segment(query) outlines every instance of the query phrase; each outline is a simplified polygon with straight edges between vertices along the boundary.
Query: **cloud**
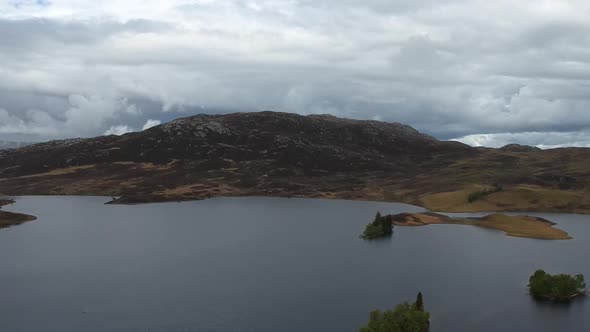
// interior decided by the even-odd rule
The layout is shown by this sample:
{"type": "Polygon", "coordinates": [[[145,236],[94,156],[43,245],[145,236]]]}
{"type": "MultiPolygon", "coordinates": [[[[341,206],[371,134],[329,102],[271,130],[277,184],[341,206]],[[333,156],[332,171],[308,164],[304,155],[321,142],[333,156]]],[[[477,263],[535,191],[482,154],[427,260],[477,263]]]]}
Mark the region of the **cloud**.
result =
{"type": "Polygon", "coordinates": [[[106,120],[114,118],[118,112],[134,114],[138,112],[137,108],[133,105],[128,104],[127,99],[123,98],[99,96],[95,95],[89,96],[74,94],[68,97],[70,107],[65,113],[65,125],[76,128],[99,128],[106,120]]]}
{"type": "Polygon", "coordinates": [[[474,146],[501,147],[511,143],[536,146],[543,149],[566,147],[570,146],[579,147],[590,147],[590,132],[524,132],[520,133],[506,133],[469,135],[453,140],[474,146]]]}
{"type": "Polygon", "coordinates": [[[119,136],[134,131],[133,129],[126,125],[118,125],[116,126],[112,126],[103,134],[106,135],[115,135],[119,136]]]}
{"type": "MultiPolygon", "coordinates": [[[[45,110],[31,108],[14,114],[0,107],[0,134],[12,135],[9,137],[33,137],[32,141],[36,141],[35,136],[53,138],[79,136],[90,136],[103,133],[105,125],[118,119],[124,115],[135,116],[142,112],[136,106],[128,102],[126,98],[114,96],[96,95],[87,96],[76,94],[72,94],[64,97],[55,99],[44,97],[38,101],[45,106],[45,110]],[[14,136],[18,133],[22,136],[14,136]]],[[[19,97],[14,100],[7,98],[7,102],[13,105],[18,105],[23,102],[19,97]]],[[[40,98],[33,94],[31,98],[40,98]]]]}
{"type": "Polygon", "coordinates": [[[153,127],[160,125],[162,122],[159,120],[148,119],[146,123],[143,125],[142,130],[146,130],[153,127]]]}
{"type": "Polygon", "coordinates": [[[518,139],[536,145],[550,143],[533,133],[552,133],[548,137],[571,140],[555,144],[584,144],[586,137],[573,135],[590,129],[590,34],[590,4],[586,1],[497,1],[465,0],[437,1],[333,0],[183,1],[130,0],[126,1],[57,0],[49,2],[25,1],[0,3],[0,105],[5,114],[0,116],[0,139],[25,140],[98,135],[124,122],[131,128],[141,128],[151,120],[161,122],[192,113],[234,111],[277,110],[304,114],[325,113],[354,118],[404,122],[441,139],[496,136],[494,140],[479,139],[473,142],[496,142],[502,139],[518,139]]]}

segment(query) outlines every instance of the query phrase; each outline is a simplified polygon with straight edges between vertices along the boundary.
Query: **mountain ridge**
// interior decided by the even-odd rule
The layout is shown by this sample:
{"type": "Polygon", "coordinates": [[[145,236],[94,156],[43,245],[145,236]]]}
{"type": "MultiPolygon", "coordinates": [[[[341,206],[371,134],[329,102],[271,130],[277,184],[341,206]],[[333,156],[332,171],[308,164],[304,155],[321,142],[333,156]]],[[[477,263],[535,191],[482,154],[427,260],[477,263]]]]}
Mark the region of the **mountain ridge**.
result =
{"type": "Polygon", "coordinates": [[[303,115],[266,111],[262,112],[215,115],[200,114],[177,119],[141,132],[84,139],[73,139],[47,142],[11,150],[0,150],[0,191],[10,195],[69,194],[123,196],[118,202],[143,202],[200,199],[219,196],[243,196],[250,195],[296,197],[312,197],[396,201],[449,210],[490,209],[496,211],[527,208],[542,211],[590,211],[590,202],[586,201],[588,166],[590,162],[590,149],[576,148],[537,150],[515,145],[499,149],[474,148],[458,142],[442,141],[400,123],[345,119],[327,115],[303,115]],[[500,183],[506,190],[485,197],[480,203],[466,205],[464,196],[481,189],[500,183]]]}

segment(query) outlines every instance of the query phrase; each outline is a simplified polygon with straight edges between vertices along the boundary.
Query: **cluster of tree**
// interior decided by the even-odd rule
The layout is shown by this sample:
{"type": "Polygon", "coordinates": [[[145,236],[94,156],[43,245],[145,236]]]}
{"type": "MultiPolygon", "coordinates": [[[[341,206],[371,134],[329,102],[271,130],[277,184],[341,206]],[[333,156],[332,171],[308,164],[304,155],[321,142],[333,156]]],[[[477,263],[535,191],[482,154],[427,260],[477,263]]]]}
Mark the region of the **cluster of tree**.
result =
{"type": "Polygon", "coordinates": [[[536,298],[562,302],[571,300],[573,298],[579,295],[585,294],[586,285],[584,280],[584,276],[580,274],[573,276],[562,274],[551,275],[542,270],[538,270],[529,278],[529,292],[536,298]]]}
{"type": "Polygon", "coordinates": [[[393,221],[391,215],[383,216],[378,211],[373,221],[367,225],[361,237],[365,239],[371,239],[380,237],[389,236],[393,233],[393,227],[394,229],[393,221]]]}
{"type": "Polygon", "coordinates": [[[430,324],[430,316],[429,312],[425,311],[421,292],[418,295],[415,304],[410,304],[405,302],[397,306],[394,310],[390,310],[383,312],[376,310],[370,313],[369,323],[358,331],[363,332],[423,332],[428,331],[430,324]]]}
{"type": "Polygon", "coordinates": [[[468,195],[468,203],[472,203],[484,197],[492,194],[495,193],[503,191],[503,187],[497,184],[494,184],[493,188],[485,190],[473,192],[468,195]]]}

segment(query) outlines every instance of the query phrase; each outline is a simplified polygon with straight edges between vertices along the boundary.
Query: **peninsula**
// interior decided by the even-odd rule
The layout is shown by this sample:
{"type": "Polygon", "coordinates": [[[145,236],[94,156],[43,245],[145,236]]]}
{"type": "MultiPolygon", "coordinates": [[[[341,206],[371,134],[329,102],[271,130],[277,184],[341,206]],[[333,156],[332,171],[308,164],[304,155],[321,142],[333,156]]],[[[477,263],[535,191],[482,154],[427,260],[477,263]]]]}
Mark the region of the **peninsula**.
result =
{"type": "MultiPolygon", "coordinates": [[[[0,210],[0,229],[18,225],[31,221],[38,219],[34,216],[18,213],[8,212],[0,210]]],[[[14,203],[14,201],[9,199],[0,199],[0,208],[5,205],[14,203]]]]}
{"type": "Polygon", "coordinates": [[[423,213],[404,213],[391,216],[392,223],[398,226],[423,226],[437,224],[470,225],[504,231],[506,235],[511,236],[547,240],[568,240],[573,238],[568,233],[560,229],[552,227],[557,224],[542,218],[527,216],[510,216],[502,214],[493,214],[479,218],[453,218],[439,214],[427,212],[423,213]]]}

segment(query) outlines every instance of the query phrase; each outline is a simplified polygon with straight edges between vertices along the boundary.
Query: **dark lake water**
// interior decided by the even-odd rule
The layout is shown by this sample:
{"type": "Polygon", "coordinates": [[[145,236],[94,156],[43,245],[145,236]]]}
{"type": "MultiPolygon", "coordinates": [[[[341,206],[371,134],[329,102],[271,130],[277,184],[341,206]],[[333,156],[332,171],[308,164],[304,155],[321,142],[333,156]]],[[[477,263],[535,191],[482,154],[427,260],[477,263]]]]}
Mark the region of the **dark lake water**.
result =
{"type": "Polygon", "coordinates": [[[225,198],[196,202],[127,206],[102,205],[107,199],[99,197],[21,197],[16,204],[4,209],[38,215],[38,221],[0,231],[0,331],[90,331],[298,331],[355,331],[367,321],[369,310],[390,308],[405,300],[414,301],[417,291],[423,291],[426,308],[432,312],[432,331],[590,331],[590,302],[582,300],[566,305],[539,304],[531,300],[526,288],[529,275],[538,267],[550,272],[583,273],[590,278],[590,216],[535,214],[555,221],[576,239],[569,241],[547,241],[506,237],[501,232],[468,226],[440,225],[417,228],[397,228],[391,240],[364,242],[357,237],[378,210],[385,214],[422,210],[416,207],[400,204],[298,199],[255,198],[225,198]]]}

